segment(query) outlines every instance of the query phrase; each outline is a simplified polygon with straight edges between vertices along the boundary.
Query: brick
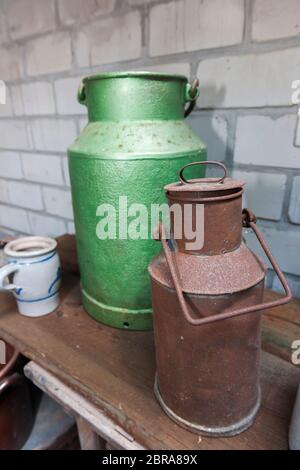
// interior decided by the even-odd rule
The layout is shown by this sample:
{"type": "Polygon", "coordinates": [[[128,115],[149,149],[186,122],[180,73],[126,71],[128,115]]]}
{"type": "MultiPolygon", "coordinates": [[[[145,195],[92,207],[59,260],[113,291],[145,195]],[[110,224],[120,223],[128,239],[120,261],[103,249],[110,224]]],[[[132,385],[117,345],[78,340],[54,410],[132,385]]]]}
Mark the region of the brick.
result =
{"type": "Polygon", "coordinates": [[[35,39],[28,42],[26,46],[26,66],[28,75],[33,76],[54,73],[68,70],[71,68],[72,60],[70,35],[66,32],[60,32],[53,34],[49,34],[35,39]]]}
{"type": "Polygon", "coordinates": [[[23,153],[21,156],[23,165],[24,175],[27,180],[36,182],[52,184],[59,185],[63,185],[64,183],[62,170],[61,159],[59,156],[51,155],[46,155],[30,153],[23,153]]]}
{"type": "Polygon", "coordinates": [[[79,121],[79,126],[80,132],[85,128],[88,123],[88,121],[87,117],[83,117],[85,118],[80,118],[79,121]]]}
{"type": "Polygon", "coordinates": [[[254,211],[256,217],[277,221],[281,218],[284,197],[287,177],[284,175],[273,173],[263,173],[251,171],[248,172],[239,170],[233,170],[233,178],[241,179],[245,181],[244,206],[249,208],[254,211]]]}
{"type": "MultiPolygon", "coordinates": [[[[266,241],[277,261],[282,271],[292,274],[300,275],[300,266],[298,253],[300,244],[300,231],[284,230],[278,230],[274,228],[264,227],[263,228],[259,222],[258,226],[261,230],[266,241]]],[[[244,233],[248,246],[256,252],[263,259],[266,266],[271,267],[270,263],[266,259],[259,245],[255,236],[251,230],[247,228],[244,233]]]]}
{"type": "Polygon", "coordinates": [[[6,10],[9,32],[12,39],[19,39],[36,34],[47,32],[53,30],[55,27],[55,9],[54,0],[8,0],[6,10]]]}
{"type": "Polygon", "coordinates": [[[70,191],[60,189],[45,187],[44,186],[43,191],[44,199],[46,210],[49,214],[57,215],[63,217],[71,219],[73,218],[72,203],[70,191]]]}
{"type": "Polygon", "coordinates": [[[75,234],[75,227],[74,222],[68,222],[67,225],[67,233],[70,234],[75,234]]]}
{"type": "Polygon", "coordinates": [[[244,4],[243,0],[229,0],[225,2],[222,0],[181,0],[181,1],[158,5],[153,6],[150,11],[150,40],[149,47],[151,56],[157,56],[197,50],[221,47],[241,43],[243,36],[244,14],[244,4]]]}
{"type": "Polygon", "coordinates": [[[2,44],[8,41],[8,37],[6,21],[5,15],[3,10],[0,10],[0,44],[2,44]]]}
{"type": "Polygon", "coordinates": [[[7,149],[30,149],[30,144],[28,136],[27,131],[26,123],[22,121],[16,120],[1,120],[0,123],[1,147],[7,149]]]}
{"type": "MultiPolygon", "coordinates": [[[[188,79],[190,76],[190,64],[188,63],[171,63],[167,64],[161,64],[149,66],[141,67],[139,70],[143,71],[160,72],[176,74],[183,75],[187,77],[188,79]]],[[[136,66],[135,69],[136,71],[136,66]]]]}
{"type": "Polygon", "coordinates": [[[83,3],[82,0],[59,0],[58,6],[59,16],[61,23],[68,25],[84,20],[90,17],[93,13],[102,14],[107,14],[113,11],[115,4],[115,0],[85,0],[83,3]]]}
{"type": "Polygon", "coordinates": [[[17,80],[21,78],[23,74],[21,56],[20,50],[19,46],[15,45],[9,45],[11,46],[1,47],[0,50],[0,58],[1,56],[0,65],[0,74],[1,80],[8,81],[13,80],[17,80]]]}
{"type": "Polygon", "coordinates": [[[293,178],[292,190],[291,193],[289,208],[288,215],[289,215],[289,219],[292,223],[299,224],[300,224],[300,176],[297,176],[293,178]]]}
{"type": "Polygon", "coordinates": [[[77,102],[77,93],[80,82],[80,77],[75,78],[66,78],[60,79],[55,81],[55,90],[58,113],[63,115],[74,114],[87,114],[87,108],[77,102]]]}
{"type": "Polygon", "coordinates": [[[300,107],[299,109],[298,117],[297,121],[297,125],[295,141],[295,145],[300,147],[300,107]]]}
{"type": "Polygon", "coordinates": [[[68,186],[70,186],[70,180],[68,164],[68,158],[63,158],[62,162],[63,164],[63,171],[65,184],[68,186]]]}
{"type": "Polygon", "coordinates": [[[21,159],[19,154],[15,152],[6,151],[0,151],[0,176],[5,178],[9,178],[20,179],[23,177],[21,162],[21,159]]]}
{"type": "Polygon", "coordinates": [[[197,74],[201,81],[201,93],[197,103],[201,108],[254,107],[291,105],[292,91],[291,85],[295,77],[300,77],[300,47],[259,54],[251,54],[236,56],[228,56],[204,60],[200,62],[197,74]]]}
{"type": "Polygon", "coordinates": [[[76,38],[75,49],[76,60],[78,65],[84,67],[140,58],[142,51],[141,19],[139,12],[134,11],[124,15],[106,19],[102,19],[94,23],[90,23],[79,30],[76,38]]]}
{"type": "Polygon", "coordinates": [[[56,237],[64,234],[67,232],[66,225],[65,221],[57,218],[53,217],[32,212],[28,212],[28,217],[32,234],[41,236],[45,236],[56,237]]]}
{"type": "Polygon", "coordinates": [[[19,86],[15,86],[13,91],[14,103],[14,107],[16,115],[40,115],[55,114],[55,108],[54,95],[51,83],[47,82],[31,82],[33,83],[24,84],[19,86]]]}
{"type": "Polygon", "coordinates": [[[252,115],[250,116],[240,116],[237,121],[236,138],[236,142],[234,152],[234,161],[239,163],[291,168],[300,168],[300,149],[293,146],[296,115],[286,115],[275,119],[267,116],[258,116],[252,115]]]}
{"type": "Polygon", "coordinates": [[[58,119],[36,119],[31,122],[31,128],[34,148],[38,150],[57,151],[65,152],[68,146],[75,140],[77,134],[75,121],[58,119]]]}
{"type": "Polygon", "coordinates": [[[12,85],[10,90],[12,102],[13,109],[14,113],[16,116],[20,116],[24,115],[24,109],[22,91],[22,86],[20,85],[12,85]]]}
{"type": "MultiPolygon", "coordinates": [[[[298,298],[300,298],[300,279],[295,279],[290,276],[286,275],[288,283],[293,295],[293,297],[298,298]]],[[[272,286],[272,290],[281,294],[284,294],[284,290],[277,276],[275,276],[273,282],[272,286]]]]}
{"type": "Polygon", "coordinates": [[[227,139],[228,129],[227,122],[225,118],[221,116],[210,113],[201,115],[194,113],[187,121],[197,135],[201,136],[200,137],[208,147],[208,159],[213,160],[224,161],[226,156],[227,139]]]}
{"type": "Polygon", "coordinates": [[[9,201],[8,184],[7,180],[1,179],[0,180],[0,202],[8,203],[9,201]]]}
{"type": "Polygon", "coordinates": [[[9,199],[12,204],[20,206],[26,208],[37,210],[43,209],[43,205],[41,191],[40,187],[36,185],[30,183],[10,181],[9,180],[8,185],[9,199]]]}
{"type": "Polygon", "coordinates": [[[23,209],[11,207],[4,205],[0,205],[0,225],[4,227],[25,233],[30,233],[30,229],[27,216],[27,212],[23,209]]]}
{"type": "Polygon", "coordinates": [[[4,89],[5,99],[5,103],[0,102],[0,117],[9,117],[13,116],[13,110],[12,97],[11,92],[8,86],[5,86],[4,89]]]}
{"type": "Polygon", "coordinates": [[[252,38],[256,41],[263,41],[290,37],[295,36],[300,34],[300,27],[299,0],[290,0],[286,2],[282,2],[282,0],[255,0],[253,9],[252,38]]]}

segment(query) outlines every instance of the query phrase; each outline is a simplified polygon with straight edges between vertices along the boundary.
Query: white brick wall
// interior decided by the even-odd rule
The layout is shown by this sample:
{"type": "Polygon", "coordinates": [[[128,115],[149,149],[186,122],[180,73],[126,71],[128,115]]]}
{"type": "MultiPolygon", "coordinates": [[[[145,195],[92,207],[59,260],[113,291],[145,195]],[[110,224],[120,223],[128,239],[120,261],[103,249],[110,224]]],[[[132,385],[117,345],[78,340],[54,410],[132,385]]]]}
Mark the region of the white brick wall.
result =
{"type": "Polygon", "coordinates": [[[10,37],[13,39],[20,39],[28,36],[53,30],[55,27],[55,7],[54,0],[9,0],[6,4],[7,21],[10,37]]]}
{"type": "Polygon", "coordinates": [[[27,125],[24,121],[20,120],[0,120],[0,128],[1,144],[1,148],[8,149],[30,149],[30,142],[28,132],[27,125]]]}
{"type": "Polygon", "coordinates": [[[102,19],[97,22],[89,24],[79,30],[75,44],[75,53],[77,64],[82,67],[93,65],[106,64],[121,61],[139,58],[142,52],[141,37],[141,18],[139,12],[134,11],[123,16],[116,17],[109,19],[102,19]]]}
{"type": "Polygon", "coordinates": [[[201,61],[197,73],[201,80],[202,90],[198,103],[200,107],[215,107],[219,108],[276,106],[291,105],[292,90],[291,85],[293,80],[300,76],[300,47],[297,47],[278,51],[259,54],[251,54],[235,56],[225,56],[201,61]]]}
{"type": "Polygon", "coordinates": [[[293,181],[291,195],[288,214],[291,222],[296,224],[300,224],[300,176],[293,177],[293,181]]]}
{"type": "Polygon", "coordinates": [[[12,97],[13,95],[13,105],[16,115],[20,116],[23,115],[46,115],[55,113],[55,105],[52,84],[48,82],[34,82],[13,86],[12,97]]]}
{"type": "Polygon", "coordinates": [[[257,41],[265,41],[267,40],[284,38],[299,35],[300,32],[299,11],[297,15],[297,11],[299,8],[299,0],[290,0],[286,1],[280,0],[254,0],[252,34],[253,39],[257,41]]]}
{"type": "Polygon", "coordinates": [[[252,210],[257,217],[276,221],[280,220],[282,213],[283,203],[286,185],[287,176],[275,173],[262,173],[249,171],[233,170],[233,177],[239,179],[246,181],[244,200],[244,206],[252,210]]]}
{"type": "Polygon", "coordinates": [[[44,198],[46,209],[46,211],[50,214],[56,215],[67,218],[72,219],[73,217],[72,205],[70,191],[48,187],[44,187],[43,190],[44,198]]]}
{"type": "Polygon", "coordinates": [[[17,179],[22,178],[22,172],[21,159],[19,153],[7,151],[0,151],[0,176],[6,178],[13,178],[17,179]]]}
{"type": "MultiPolygon", "coordinates": [[[[255,211],[277,258],[293,283],[295,293],[299,292],[300,278],[297,247],[300,242],[300,118],[296,122],[298,107],[292,104],[292,81],[300,79],[300,0],[294,0],[20,0],[3,0],[0,9],[0,79],[5,81],[7,88],[7,103],[0,106],[0,233],[33,233],[53,236],[74,231],[66,150],[87,122],[87,110],[76,101],[77,88],[82,77],[91,73],[119,70],[143,70],[182,74],[192,79],[197,75],[200,81],[200,95],[196,109],[187,121],[208,146],[208,158],[225,162],[234,176],[243,178],[247,181],[245,203],[255,211]]],[[[273,287],[278,288],[274,280],[273,287]]]]}
{"type": "Polygon", "coordinates": [[[76,126],[73,120],[57,119],[38,119],[31,121],[30,125],[32,134],[33,145],[36,150],[47,151],[56,151],[65,152],[67,148],[75,139],[77,135],[76,126]]]}
{"type": "Polygon", "coordinates": [[[54,34],[49,34],[45,36],[29,41],[26,46],[26,69],[29,76],[37,76],[43,74],[47,74],[69,70],[71,67],[72,60],[71,49],[71,41],[69,33],[65,32],[59,32],[54,34]]]}
{"type": "Polygon", "coordinates": [[[9,201],[13,204],[22,207],[30,209],[38,210],[42,210],[43,206],[41,190],[39,186],[28,183],[12,181],[8,181],[8,185],[9,201]]]}
{"type": "Polygon", "coordinates": [[[82,0],[58,0],[59,16],[61,23],[69,25],[74,23],[78,21],[84,20],[90,17],[93,13],[100,14],[107,14],[113,11],[115,4],[115,0],[84,0],[84,9],[83,6],[82,0]]]}
{"type": "Polygon", "coordinates": [[[244,20],[244,0],[208,0],[181,0],[181,1],[158,5],[153,6],[150,12],[150,55],[154,56],[158,56],[202,49],[222,47],[239,43],[242,41],[244,20]]]}
{"type": "Polygon", "coordinates": [[[240,116],[237,121],[236,138],[234,153],[234,161],[238,163],[291,168],[300,168],[300,149],[293,145],[296,120],[296,116],[293,114],[279,117],[257,116],[240,116]]]}
{"type": "Polygon", "coordinates": [[[48,155],[29,153],[22,153],[22,159],[24,174],[25,178],[29,181],[52,184],[55,185],[63,185],[64,183],[62,168],[61,157],[53,155],[48,155]]]}

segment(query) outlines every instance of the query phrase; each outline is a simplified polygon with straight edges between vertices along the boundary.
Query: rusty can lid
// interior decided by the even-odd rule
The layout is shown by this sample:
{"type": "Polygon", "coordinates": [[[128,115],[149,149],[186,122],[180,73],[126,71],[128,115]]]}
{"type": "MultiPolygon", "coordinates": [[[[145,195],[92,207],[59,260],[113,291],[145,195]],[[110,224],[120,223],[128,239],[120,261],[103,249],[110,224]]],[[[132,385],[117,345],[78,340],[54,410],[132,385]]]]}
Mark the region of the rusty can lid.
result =
{"type": "Polygon", "coordinates": [[[212,161],[203,161],[201,162],[193,162],[186,165],[180,169],[179,174],[179,181],[174,183],[169,184],[164,187],[165,191],[170,192],[201,192],[224,191],[240,189],[245,185],[245,180],[234,179],[230,177],[227,177],[227,169],[225,165],[220,162],[212,161]],[[224,173],[223,177],[219,178],[203,178],[193,179],[187,180],[183,175],[184,170],[188,167],[196,165],[203,165],[212,164],[220,167],[223,169],[224,173]]]}

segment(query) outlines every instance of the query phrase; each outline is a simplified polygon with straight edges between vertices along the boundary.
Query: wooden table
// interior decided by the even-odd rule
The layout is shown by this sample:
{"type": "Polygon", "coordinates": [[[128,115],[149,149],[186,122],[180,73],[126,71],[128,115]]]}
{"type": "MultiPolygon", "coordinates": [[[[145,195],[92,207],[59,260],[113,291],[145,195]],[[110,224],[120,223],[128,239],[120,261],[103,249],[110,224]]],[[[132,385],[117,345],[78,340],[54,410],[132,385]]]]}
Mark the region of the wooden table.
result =
{"type": "MultiPolygon", "coordinates": [[[[10,294],[0,293],[0,335],[33,361],[28,367],[27,374],[51,395],[59,390],[60,398],[70,412],[75,414],[81,434],[83,447],[102,447],[101,441],[97,445],[94,431],[117,447],[131,448],[166,449],[288,449],[288,429],[290,417],[300,376],[300,369],[291,363],[291,343],[300,338],[300,302],[295,300],[288,305],[263,313],[263,348],[261,369],[262,405],[254,424],[250,429],[236,437],[226,438],[200,437],[181,428],[170,420],[163,412],[154,397],[153,390],[155,368],[153,332],[134,332],[114,329],[95,322],[81,307],[78,271],[73,237],[66,236],[60,239],[60,249],[64,270],[61,304],[57,311],[43,318],[30,319],[17,313],[15,302],[10,294]],[[77,407],[74,412],[74,402],[77,407]]],[[[265,298],[275,298],[279,295],[268,291],[265,298]]]]}

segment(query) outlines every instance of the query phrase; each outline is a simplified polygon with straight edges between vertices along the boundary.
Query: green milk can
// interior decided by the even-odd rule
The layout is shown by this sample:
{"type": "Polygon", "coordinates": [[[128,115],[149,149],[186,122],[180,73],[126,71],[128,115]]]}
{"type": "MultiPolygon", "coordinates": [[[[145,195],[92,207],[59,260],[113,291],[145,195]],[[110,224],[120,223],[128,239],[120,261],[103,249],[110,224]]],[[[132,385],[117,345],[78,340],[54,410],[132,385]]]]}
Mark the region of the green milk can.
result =
{"type": "Polygon", "coordinates": [[[78,101],[87,106],[89,122],[68,150],[69,167],[78,255],[80,268],[82,300],[85,310],[97,320],[111,326],[136,330],[152,329],[152,315],[150,281],[147,270],[147,265],[160,248],[152,238],[150,221],[152,205],[166,203],[163,189],[166,184],[177,179],[178,168],[190,162],[206,159],[206,147],[184,121],[184,117],[191,111],[198,95],[198,81],[190,85],[184,76],[161,73],[139,72],[114,72],[94,75],[84,78],[79,86],[78,101]],[[143,222],[138,212],[139,208],[143,215],[143,222]],[[148,218],[145,223],[145,213],[148,218]]]}

